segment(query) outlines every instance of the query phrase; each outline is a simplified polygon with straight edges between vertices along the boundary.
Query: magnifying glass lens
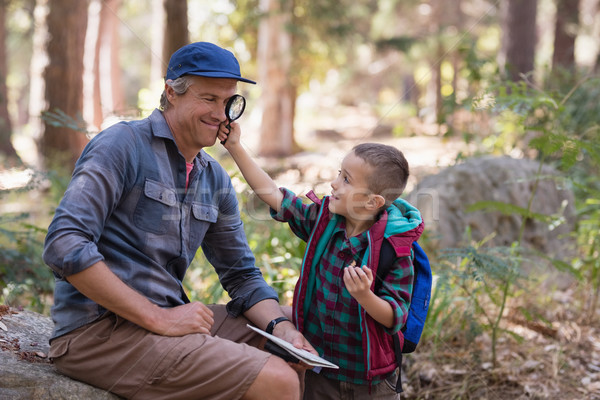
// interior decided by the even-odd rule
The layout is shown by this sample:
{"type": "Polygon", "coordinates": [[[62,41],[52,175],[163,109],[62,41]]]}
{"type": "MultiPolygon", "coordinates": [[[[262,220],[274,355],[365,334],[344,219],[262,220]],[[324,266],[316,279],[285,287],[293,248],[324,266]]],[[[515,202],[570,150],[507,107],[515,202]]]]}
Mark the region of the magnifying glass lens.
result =
{"type": "MultiPolygon", "coordinates": [[[[229,121],[227,125],[228,130],[231,129],[230,124],[231,122],[236,120],[243,114],[246,104],[245,98],[243,96],[236,94],[229,99],[226,105],[225,110],[226,115],[229,121]]],[[[221,145],[225,143],[227,139],[226,139],[221,141],[221,145]]]]}
{"type": "Polygon", "coordinates": [[[245,108],[246,102],[244,97],[240,95],[235,95],[231,97],[226,106],[226,114],[229,120],[233,121],[239,118],[243,113],[245,108]]]}

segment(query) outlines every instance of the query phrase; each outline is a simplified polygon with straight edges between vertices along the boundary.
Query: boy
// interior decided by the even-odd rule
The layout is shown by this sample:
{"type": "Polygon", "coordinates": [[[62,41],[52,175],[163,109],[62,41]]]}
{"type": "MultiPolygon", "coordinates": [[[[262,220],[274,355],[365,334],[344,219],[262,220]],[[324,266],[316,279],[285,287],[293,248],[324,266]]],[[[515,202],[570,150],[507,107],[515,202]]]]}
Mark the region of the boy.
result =
{"type": "Polygon", "coordinates": [[[331,183],[332,193],[319,201],[311,192],[308,196],[316,203],[307,205],[287,189],[279,189],[275,183],[251,158],[240,143],[240,127],[234,122],[229,133],[224,125],[219,132],[219,140],[227,139],[225,146],[237,164],[248,183],[260,198],[271,207],[271,214],[276,220],[288,223],[295,234],[308,243],[298,283],[295,289],[293,305],[293,321],[320,355],[340,366],[339,370],[324,369],[318,374],[308,370],[306,374],[304,399],[372,398],[377,399],[398,399],[399,397],[387,380],[395,374],[396,367],[392,335],[399,331],[405,323],[410,302],[414,275],[411,256],[396,257],[387,276],[380,277],[376,275],[382,241],[387,239],[399,255],[403,253],[395,243],[395,239],[408,237],[413,241],[417,241],[423,230],[423,224],[419,211],[408,203],[398,198],[405,187],[409,173],[408,163],[401,152],[392,146],[372,143],[359,144],[344,158],[337,178],[331,183]],[[379,290],[374,293],[375,280],[382,280],[379,290]]]}

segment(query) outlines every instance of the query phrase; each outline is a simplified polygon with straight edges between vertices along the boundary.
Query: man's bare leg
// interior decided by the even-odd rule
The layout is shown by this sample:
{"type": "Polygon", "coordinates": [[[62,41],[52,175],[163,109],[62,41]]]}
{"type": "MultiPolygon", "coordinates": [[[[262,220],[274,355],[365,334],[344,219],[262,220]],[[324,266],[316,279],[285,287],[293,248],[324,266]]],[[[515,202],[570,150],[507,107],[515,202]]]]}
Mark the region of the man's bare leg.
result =
{"type": "Polygon", "coordinates": [[[300,386],[298,373],[293,369],[282,359],[272,355],[267,361],[257,377],[243,397],[243,400],[298,400],[300,395],[300,386]]]}

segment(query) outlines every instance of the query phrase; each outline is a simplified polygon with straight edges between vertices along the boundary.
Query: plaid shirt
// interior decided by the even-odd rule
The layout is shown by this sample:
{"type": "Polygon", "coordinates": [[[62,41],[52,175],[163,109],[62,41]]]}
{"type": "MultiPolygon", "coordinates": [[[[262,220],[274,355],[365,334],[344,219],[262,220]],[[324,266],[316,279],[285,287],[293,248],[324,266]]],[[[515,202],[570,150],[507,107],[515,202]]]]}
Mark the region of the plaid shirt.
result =
{"type": "MultiPolygon", "coordinates": [[[[345,232],[345,218],[339,218],[319,263],[316,273],[317,284],[314,298],[305,300],[311,302],[310,311],[306,314],[303,334],[319,353],[323,357],[338,365],[339,369],[323,369],[320,373],[329,378],[356,384],[368,384],[364,359],[358,302],[347,291],[343,282],[343,272],[345,267],[356,261],[356,265],[360,265],[368,246],[367,232],[347,239],[345,232]]],[[[281,222],[288,222],[293,232],[306,242],[316,222],[319,206],[315,204],[305,204],[289,190],[283,188],[284,197],[281,210],[277,215],[272,211],[272,217],[281,222]]],[[[379,295],[390,303],[394,311],[397,326],[387,331],[391,334],[400,330],[406,318],[408,304],[397,295],[402,291],[412,293],[412,284],[402,284],[398,283],[408,274],[412,274],[412,262],[408,256],[396,260],[379,295]]],[[[371,383],[376,384],[386,377],[379,377],[371,383]]]]}

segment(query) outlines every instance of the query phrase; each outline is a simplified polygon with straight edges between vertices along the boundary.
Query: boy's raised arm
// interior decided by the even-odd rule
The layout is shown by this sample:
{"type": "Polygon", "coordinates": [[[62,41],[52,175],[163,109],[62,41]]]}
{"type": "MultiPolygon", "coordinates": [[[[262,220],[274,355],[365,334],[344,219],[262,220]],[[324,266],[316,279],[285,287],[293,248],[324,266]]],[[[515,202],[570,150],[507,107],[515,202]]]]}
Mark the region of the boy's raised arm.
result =
{"type": "Polygon", "coordinates": [[[283,196],[277,185],[272,179],[250,156],[246,151],[240,142],[241,130],[238,123],[232,122],[230,126],[229,134],[226,125],[222,123],[217,137],[221,140],[226,140],[223,146],[227,149],[250,186],[259,197],[273,209],[279,212],[283,196]]]}

